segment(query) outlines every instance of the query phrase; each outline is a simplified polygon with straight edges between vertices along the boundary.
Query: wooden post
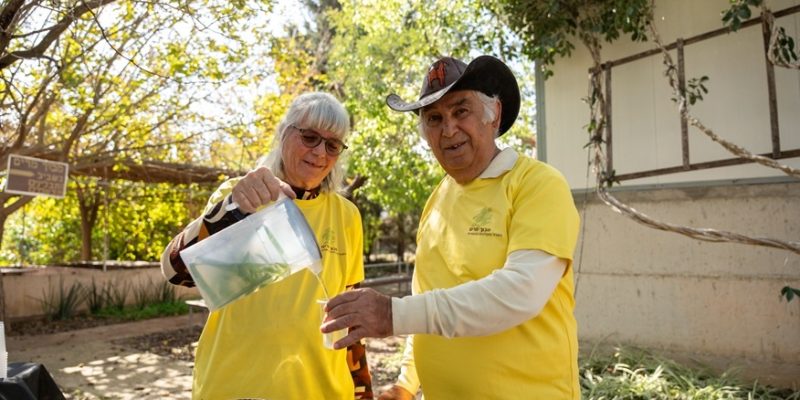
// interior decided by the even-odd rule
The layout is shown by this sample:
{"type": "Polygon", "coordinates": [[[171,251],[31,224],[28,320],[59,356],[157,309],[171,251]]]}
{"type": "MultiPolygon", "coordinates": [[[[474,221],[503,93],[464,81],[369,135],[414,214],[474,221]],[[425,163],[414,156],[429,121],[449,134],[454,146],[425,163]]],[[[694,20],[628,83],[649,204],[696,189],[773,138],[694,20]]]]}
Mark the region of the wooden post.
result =
{"type": "Polygon", "coordinates": [[[4,321],[4,327],[7,332],[10,328],[10,322],[6,318],[5,296],[5,293],[3,283],[3,276],[1,271],[0,274],[0,321],[4,321]]]}

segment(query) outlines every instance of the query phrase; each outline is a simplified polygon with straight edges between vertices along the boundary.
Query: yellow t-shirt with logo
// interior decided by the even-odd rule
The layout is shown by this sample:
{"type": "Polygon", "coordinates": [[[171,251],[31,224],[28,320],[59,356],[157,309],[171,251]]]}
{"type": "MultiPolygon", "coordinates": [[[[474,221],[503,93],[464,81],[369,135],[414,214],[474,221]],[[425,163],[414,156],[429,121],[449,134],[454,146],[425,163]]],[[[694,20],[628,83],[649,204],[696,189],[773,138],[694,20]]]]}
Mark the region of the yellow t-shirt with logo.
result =
{"type": "MultiPolygon", "coordinates": [[[[320,308],[315,300],[324,299],[323,290],[312,272],[303,270],[275,283],[269,285],[210,314],[200,338],[196,353],[193,377],[193,398],[210,400],[257,398],[280,400],[307,399],[353,399],[354,387],[346,359],[347,351],[324,349],[319,327],[322,317],[320,308]]],[[[294,200],[315,233],[322,253],[322,278],[331,296],[341,293],[347,287],[363,280],[362,229],[360,214],[354,205],[337,194],[323,193],[311,200],[294,200]]],[[[224,183],[208,203],[214,204],[228,194],[236,180],[224,183]]]]}
{"type": "Polygon", "coordinates": [[[511,170],[495,178],[479,178],[465,185],[460,185],[447,175],[429,198],[421,218],[417,238],[417,255],[413,286],[415,294],[439,288],[448,288],[485,277],[503,265],[509,253],[517,250],[538,249],[568,261],[567,270],[539,316],[505,331],[482,337],[445,338],[440,336],[418,334],[414,336],[414,360],[426,400],[451,399],[579,399],[577,355],[577,330],[574,313],[572,257],[578,233],[579,219],[569,188],[561,174],[548,165],[526,157],[519,157],[511,170]]]}

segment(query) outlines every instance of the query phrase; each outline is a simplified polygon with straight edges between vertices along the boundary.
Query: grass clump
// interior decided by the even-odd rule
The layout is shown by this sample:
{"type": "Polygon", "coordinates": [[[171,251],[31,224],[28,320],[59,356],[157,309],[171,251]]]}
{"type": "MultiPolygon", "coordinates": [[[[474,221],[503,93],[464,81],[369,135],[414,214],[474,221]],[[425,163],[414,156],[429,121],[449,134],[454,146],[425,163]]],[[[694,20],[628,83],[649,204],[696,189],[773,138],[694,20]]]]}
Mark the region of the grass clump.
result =
{"type": "Polygon", "coordinates": [[[63,280],[59,280],[58,286],[55,289],[51,284],[47,291],[43,291],[42,297],[39,301],[45,315],[52,320],[63,320],[71,318],[77,314],[79,308],[83,302],[85,289],[79,282],[74,282],[69,288],[65,288],[63,280]]]}
{"type": "Polygon", "coordinates": [[[129,321],[140,320],[166,316],[182,315],[188,313],[188,306],[182,301],[167,302],[148,304],[142,307],[138,306],[126,307],[121,309],[117,307],[108,307],[99,311],[96,315],[103,318],[108,318],[116,320],[129,321]]]}
{"type": "Polygon", "coordinates": [[[40,302],[44,313],[50,321],[63,321],[80,317],[88,311],[89,317],[97,317],[124,321],[145,319],[166,316],[179,315],[188,313],[188,307],[179,297],[174,287],[167,282],[154,283],[149,280],[133,286],[127,282],[120,282],[108,281],[103,284],[98,284],[93,278],[91,284],[85,285],[75,281],[67,288],[61,279],[56,286],[51,284],[43,293],[40,302]],[[127,305],[130,292],[133,296],[133,305],[127,305]],[[82,308],[85,302],[86,308],[82,308]]]}
{"type": "Polygon", "coordinates": [[[774,388],[756,383],[744,385],[728,372],[718,375],[705,370],[687,367],[670,360],[658,357],[642,350],[626,348],[616,348],[613,354],[599,355],[593,354],[581,363],[581,371],[580,382],[583,400],[649,400],[653,399],[688,400],[800,400],[800,391],[774,388]]]}

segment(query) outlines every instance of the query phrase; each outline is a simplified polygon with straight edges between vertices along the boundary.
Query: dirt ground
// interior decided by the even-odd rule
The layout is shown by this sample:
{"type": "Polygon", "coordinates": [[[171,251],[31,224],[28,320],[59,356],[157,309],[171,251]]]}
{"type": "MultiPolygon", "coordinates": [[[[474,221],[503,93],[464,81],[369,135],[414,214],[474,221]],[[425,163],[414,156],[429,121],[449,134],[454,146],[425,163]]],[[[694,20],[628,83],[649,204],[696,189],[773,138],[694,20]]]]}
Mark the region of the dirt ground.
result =
{"type": "MultiPolygon", "coordinates": [[[[10,362],[34,362],[43,364],[51,374],[68,399],[82,400],[97,399],[191,399],[191,375],[193,363],[193,350],[201,330],[197,314],[191,324],[188,315],[101,326],[49,334],[7,336],[6,340],[10,362]]],[[[376,395],[388,388],[398,373],[397,366],[404,341],[401,337],[368,341],[368,360],[373,376],[373,389],[376,395]]]]}

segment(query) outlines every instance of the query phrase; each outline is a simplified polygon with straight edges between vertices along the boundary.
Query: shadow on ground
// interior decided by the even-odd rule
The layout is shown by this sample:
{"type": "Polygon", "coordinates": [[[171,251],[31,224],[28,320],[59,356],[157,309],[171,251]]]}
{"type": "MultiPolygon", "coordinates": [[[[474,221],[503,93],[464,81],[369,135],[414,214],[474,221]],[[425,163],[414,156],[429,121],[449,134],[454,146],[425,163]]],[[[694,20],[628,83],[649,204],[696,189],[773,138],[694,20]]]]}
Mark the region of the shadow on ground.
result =
{"type": "MultiPolygon", "coordinates": [[[[178,316],[117,324],[49,334],[14,336],[6,338],[10,362],[30,362],[41,363],[49,370],[67,398],[77,400],[114,399],[190,399],[194,348],[201,331],[200,326],[190,324],[189,316],[178,316]]],[[[368,359],[373,376],[373,387],[376,394],[388,388],[399,372],[399,363],[404,341],[403,337],[368,341],[368,359]]]]}

